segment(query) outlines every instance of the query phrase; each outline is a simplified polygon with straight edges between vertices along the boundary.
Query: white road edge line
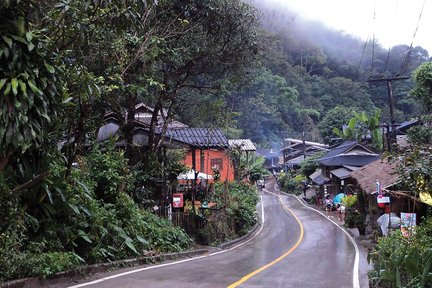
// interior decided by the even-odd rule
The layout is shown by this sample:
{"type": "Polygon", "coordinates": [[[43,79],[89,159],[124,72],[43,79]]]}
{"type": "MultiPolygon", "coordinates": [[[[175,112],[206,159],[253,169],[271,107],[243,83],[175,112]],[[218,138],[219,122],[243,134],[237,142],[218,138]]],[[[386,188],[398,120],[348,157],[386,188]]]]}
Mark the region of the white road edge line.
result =
{"type": "MultiPolygon", "coordinates": [[[[352,236],[336,222],[330,219],[320,211],[304,204],[297,196],[288,194],[284,192],[282,192],[283,194],[287,196],[294,197],[305,207],[314,211],[320,214],[326,219],[331,222],[344,232],[347,235],[354,247],[356,252],[355,257],[353,269],[353,288],[360,288],[359,275],[359,249],[357,244],[352,236]]],[[[275,183],[275,189],[279,191],[280,191],[275,183]]]]}
{"type": "Polygon", "coordinates": [[[208,254],[187,259],[177,261],[163,264],[156,265],[133,270],[118,274],[102,278],[89,282],[79,284],[71,286],[68,286],[68,288],[76,288],[83,287],[95,284],[127,275],[147,270],[149,270],[169,266],[187,262],[196,260],[216,255],[224,253],[232,250],[244,245],[249,242],[255,238],[260,234],[263,229],[264,223],[264,209],[263,196],[261,192],[261,203],[262,217],[261,226],[259,230],[255,233],[253,237],[239,244],[228,249],[208,254]]]}

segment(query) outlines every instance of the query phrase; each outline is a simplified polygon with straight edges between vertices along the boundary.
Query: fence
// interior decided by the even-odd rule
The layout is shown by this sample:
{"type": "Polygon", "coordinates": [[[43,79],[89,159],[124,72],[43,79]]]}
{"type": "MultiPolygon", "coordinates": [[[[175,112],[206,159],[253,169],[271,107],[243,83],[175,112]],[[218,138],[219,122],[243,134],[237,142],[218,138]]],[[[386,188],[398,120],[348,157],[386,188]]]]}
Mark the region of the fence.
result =
{"type": "Polygon", "coordinates": [[[199,238],[202,237],[204,242],[221,242],[225,241],[225,237],[229,234],[230,227],[234,227],[232,221],[227,221],[224,210],[214,209],[199,209],[198,213],[178,211],[174,210],[174,212],[171,207],[160,207],[155,213],[160,217],[168,219],[175,225],[184,229],[188,235],[195,236],[199,238]],[[207,230],[205,235],[197,235],[199,230],[203,231],[204,229],[207,230]]]}

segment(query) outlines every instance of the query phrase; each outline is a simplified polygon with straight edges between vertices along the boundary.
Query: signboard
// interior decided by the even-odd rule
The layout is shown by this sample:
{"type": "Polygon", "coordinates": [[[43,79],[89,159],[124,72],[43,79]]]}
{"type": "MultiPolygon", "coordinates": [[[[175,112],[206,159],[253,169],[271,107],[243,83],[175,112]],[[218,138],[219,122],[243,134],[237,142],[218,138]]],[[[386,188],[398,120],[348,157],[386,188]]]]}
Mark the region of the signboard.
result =
{"type": "Polygon", "coordinates": [[[386,196],[383,196],[379,197],[378,195],[377,199],[377,203],[390,203],[390,197],[386,196]]]}
{"type": "Polygon", "coordinates": [[[403,236],[407,237],[411,235],[414,231],[414,229],[416,225],[416,213],[403,213],[402,211],[401,216],[401,231],[403,236]]]}
{"type": "Polygon", "coordinates": [[[183,206],[183,194],[181,193],[175,193],[177,194],[173,194],[173,208],[182,208],[183,206]]]}

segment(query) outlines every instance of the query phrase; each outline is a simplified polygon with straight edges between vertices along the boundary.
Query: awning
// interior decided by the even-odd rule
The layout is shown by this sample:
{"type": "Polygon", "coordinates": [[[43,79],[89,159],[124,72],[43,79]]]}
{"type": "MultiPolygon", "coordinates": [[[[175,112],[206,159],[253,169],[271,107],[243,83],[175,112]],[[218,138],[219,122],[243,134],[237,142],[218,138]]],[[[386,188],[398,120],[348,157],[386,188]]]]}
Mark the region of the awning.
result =
{"type": "Polygon", "coordinates": [[[349,177],[352,171],[346,168],[342,167],[343,168],[334,169],[329,172],[338,178],[342,180],[343,179],[345,179],[349,177]]]}
{"type": "MultiPolygon", "coordinates": [[[[195,178],[195,171],[192,169],[185,173],[183,173],[178,175],[177,179],[180,180],[194,180],[195,178]]],[[[199,172],[197,176],[197,179],[213,179],[213,176],[211,175],[200,172],[199,172]]]]}
{"type": "Polygon", "coordinates": [[[326,182],[330,181],[330,179],[324,175],[323,175],[321,170],[319,169],[309,176],[309,177],[313,182],[319,185],[325,184],[326,182]]]}

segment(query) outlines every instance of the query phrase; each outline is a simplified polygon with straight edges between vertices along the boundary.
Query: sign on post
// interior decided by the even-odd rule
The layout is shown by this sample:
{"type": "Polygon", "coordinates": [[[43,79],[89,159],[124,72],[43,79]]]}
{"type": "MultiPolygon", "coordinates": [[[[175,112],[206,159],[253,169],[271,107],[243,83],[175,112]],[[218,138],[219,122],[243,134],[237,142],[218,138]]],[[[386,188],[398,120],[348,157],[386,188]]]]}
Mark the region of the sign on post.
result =
{"type": "Polygon", "coordinates": [[[401,212],[401,231],[403,236],[407,237],[411,235],[414,231],[416,224],[416,213],[405,213],[401,212]]]}
{"type": "Polygon", "coordinates": [[[176,193],[174,194],[173,195],[173,208],[182,208],[183,206],[183,194],[181,193],[176,193]]]}

